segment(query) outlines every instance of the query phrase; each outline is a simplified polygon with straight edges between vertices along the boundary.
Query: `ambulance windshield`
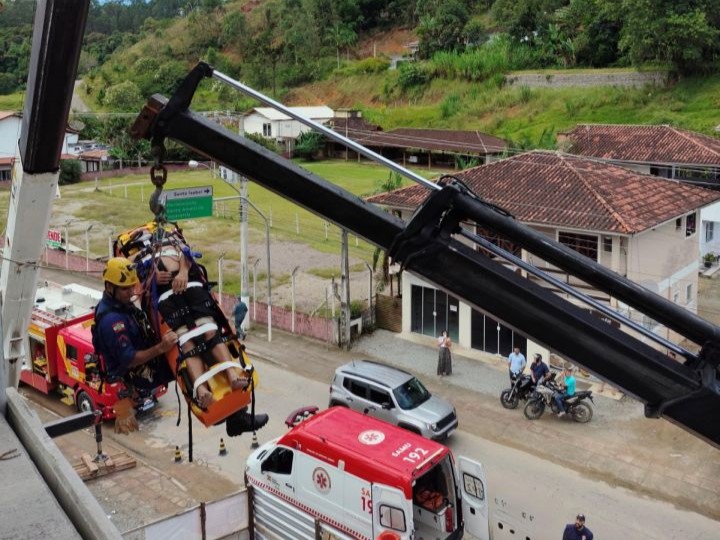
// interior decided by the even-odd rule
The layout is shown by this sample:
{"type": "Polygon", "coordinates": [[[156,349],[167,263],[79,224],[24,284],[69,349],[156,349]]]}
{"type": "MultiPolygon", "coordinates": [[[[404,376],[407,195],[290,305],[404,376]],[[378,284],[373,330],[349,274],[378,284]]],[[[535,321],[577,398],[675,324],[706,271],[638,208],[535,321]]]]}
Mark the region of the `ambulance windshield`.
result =
{"type": "Polygon", "coordinates": [[[396,399],[399,407],[405,410],[407,410],[415,408],[432,397],[430,393],[417,378],[413,378],[409,380],[393,390],[396,399]]]}

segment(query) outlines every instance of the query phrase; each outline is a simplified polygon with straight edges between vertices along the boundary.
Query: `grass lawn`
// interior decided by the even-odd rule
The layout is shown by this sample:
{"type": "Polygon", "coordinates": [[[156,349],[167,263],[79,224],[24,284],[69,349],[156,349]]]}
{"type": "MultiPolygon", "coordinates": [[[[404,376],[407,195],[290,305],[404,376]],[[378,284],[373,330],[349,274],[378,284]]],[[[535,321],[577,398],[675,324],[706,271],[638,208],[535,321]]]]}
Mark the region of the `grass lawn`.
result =
{"type": "MultiPolygon", "coordinates": [[[[63,230],[68,219],[74,219],[68,226],[72,244],[82,244],[85,230],[90,223],[94,224],[90,239],[90,250],[94,255],[107,253],[107,237],[149,221],[153,217],[148,208],[148,199],[154,189],[147,175],[130,175],[99,181],[97,192],[92,181],[61,187],[61,198],[55,201],[51,228],[63,230]]],[[[322,252],[340,253],[340,230],[331,224],[326,227],[324,220],[250,181],[249,198],[271,222],[271,239],[304,243],[322,252]]],[[[203,262],[212,273],[218,259],[226,247],[215,239],[230,240],[239,244],[238,221],[238,201],[216,202],[215,217],[181,222],[188,241],[203,253],[203,262]]],[[[387,169],[374,164],[336,161],[298,162],[301,166],[357,195],[364,196],[375,191],[377,183],[387,177],[387,169]]],[[[230,197],[238,195],[231,187],[218,179],[214,179],[208,169],[170,172],[165,189],[172,189],[209,185],[213,186],[214,198],[230,197]]],[[[350,255],[371,263],[375,247],[351,234],[349,238],[350,255]]],[[[264,240],[264,220],[251,208],[249,217],[251,242],[261,244],[264,240]]],[[[6,192],[0,197],[1,219],[6,219],[8,197],[6,192]]],[[[234,290],[233,277],[227,276],[225,284],[226,290],[234,290]]],[[[428,178],[436,176],[436,172],[424,170],[418,172],[428,178]]]]}
{"type": "Polygon", "coordinates": [[[24,93],[13,93],[15,94],[4,95],[0,95],[0,111],[8,111],[19,112],[22,110],[24,98],[24,93]]]}

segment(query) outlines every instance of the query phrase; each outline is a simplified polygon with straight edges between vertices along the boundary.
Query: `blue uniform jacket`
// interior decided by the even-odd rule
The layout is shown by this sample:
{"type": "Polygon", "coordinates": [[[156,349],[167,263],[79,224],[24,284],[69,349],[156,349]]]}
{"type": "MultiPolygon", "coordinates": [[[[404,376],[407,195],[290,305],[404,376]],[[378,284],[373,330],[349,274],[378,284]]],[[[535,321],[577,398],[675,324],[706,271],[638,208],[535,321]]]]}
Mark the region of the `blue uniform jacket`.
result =
{"type": "Polygon", "coordinates": [[[96,322],[99,341],[97,345],[104,358],[108,375],[115,377],[124,377],[128,371],[129,366],[137,351],[149,348],[152,344],[143,334],[138,324],[132,315],[132,310],[137,309],[133,306],[124,306],[105,293],[96,310],[96,322]]]}

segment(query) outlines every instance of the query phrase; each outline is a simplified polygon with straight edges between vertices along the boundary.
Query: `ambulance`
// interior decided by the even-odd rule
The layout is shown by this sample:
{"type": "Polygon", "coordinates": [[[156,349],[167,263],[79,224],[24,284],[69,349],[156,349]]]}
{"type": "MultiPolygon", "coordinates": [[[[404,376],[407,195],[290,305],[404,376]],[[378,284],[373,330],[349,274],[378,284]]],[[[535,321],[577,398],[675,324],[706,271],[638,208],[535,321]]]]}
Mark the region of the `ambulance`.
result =
{"type": "Polygon", "coordinates": [[[332,407],[297,424],[283,436],[260,447],[248,458],[246,469],[251,530],[251,539],[315,540],[380,539],[411,540],[458,540],[466,532],[480,540],[489,540],[489,517],[486,478],[481,464],[461,456],[456,461],[448,447],[403,429],[343,407],[332,407]]]}

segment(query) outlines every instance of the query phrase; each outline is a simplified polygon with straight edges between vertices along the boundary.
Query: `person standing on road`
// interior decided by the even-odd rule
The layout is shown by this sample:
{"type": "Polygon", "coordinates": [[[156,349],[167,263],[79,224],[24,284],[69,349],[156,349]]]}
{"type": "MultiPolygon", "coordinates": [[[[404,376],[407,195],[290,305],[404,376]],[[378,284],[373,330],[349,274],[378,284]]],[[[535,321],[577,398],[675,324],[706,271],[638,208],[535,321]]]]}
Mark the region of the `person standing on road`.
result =
{"type": "Polygon", "coordinates": [[[547,365],[542,361],[542,356],[538,353],[534,353],[534,360],[530,367],[532,380],[534,385],[540,384],[549,373],[549,369],[547,365]]]}
{"type": "Polygon", "coordinates": [[[524,370],[526,365],[526,359],[524,355],[520,352],[520,348],[517,346],[515,346],[513,352],[509,354],[507,360],[509,367],[509,374],[511,382],[515,382],[516,378],[520,376],[524,370]]]}
{"type": "Polygon", "coordinates": [[[593,540],[593,534],[585,525],[585,518],[584,514],[577,514],[575,523],[567,524],[563,533],[562,540],[593,540]]]}
{"type": "Polygon", "coordinates": [[[236,334],[243,340],[246,338],[246,334],[242,328],[242,324],[247,314],[248,310],[248,306],[242,301],[241,296],[237,296],[237,302],[234,308],[233,313],[236,334]]]}
{"type": "Polygon", "coordinates": [[[437,374],[441,377],[448,375],[452,375],[452,360],[450,351],[452,344],[451,338],[448,335],[447,330],[443,330],[438,339],[439,354],[437,370],[437,374]]]}

